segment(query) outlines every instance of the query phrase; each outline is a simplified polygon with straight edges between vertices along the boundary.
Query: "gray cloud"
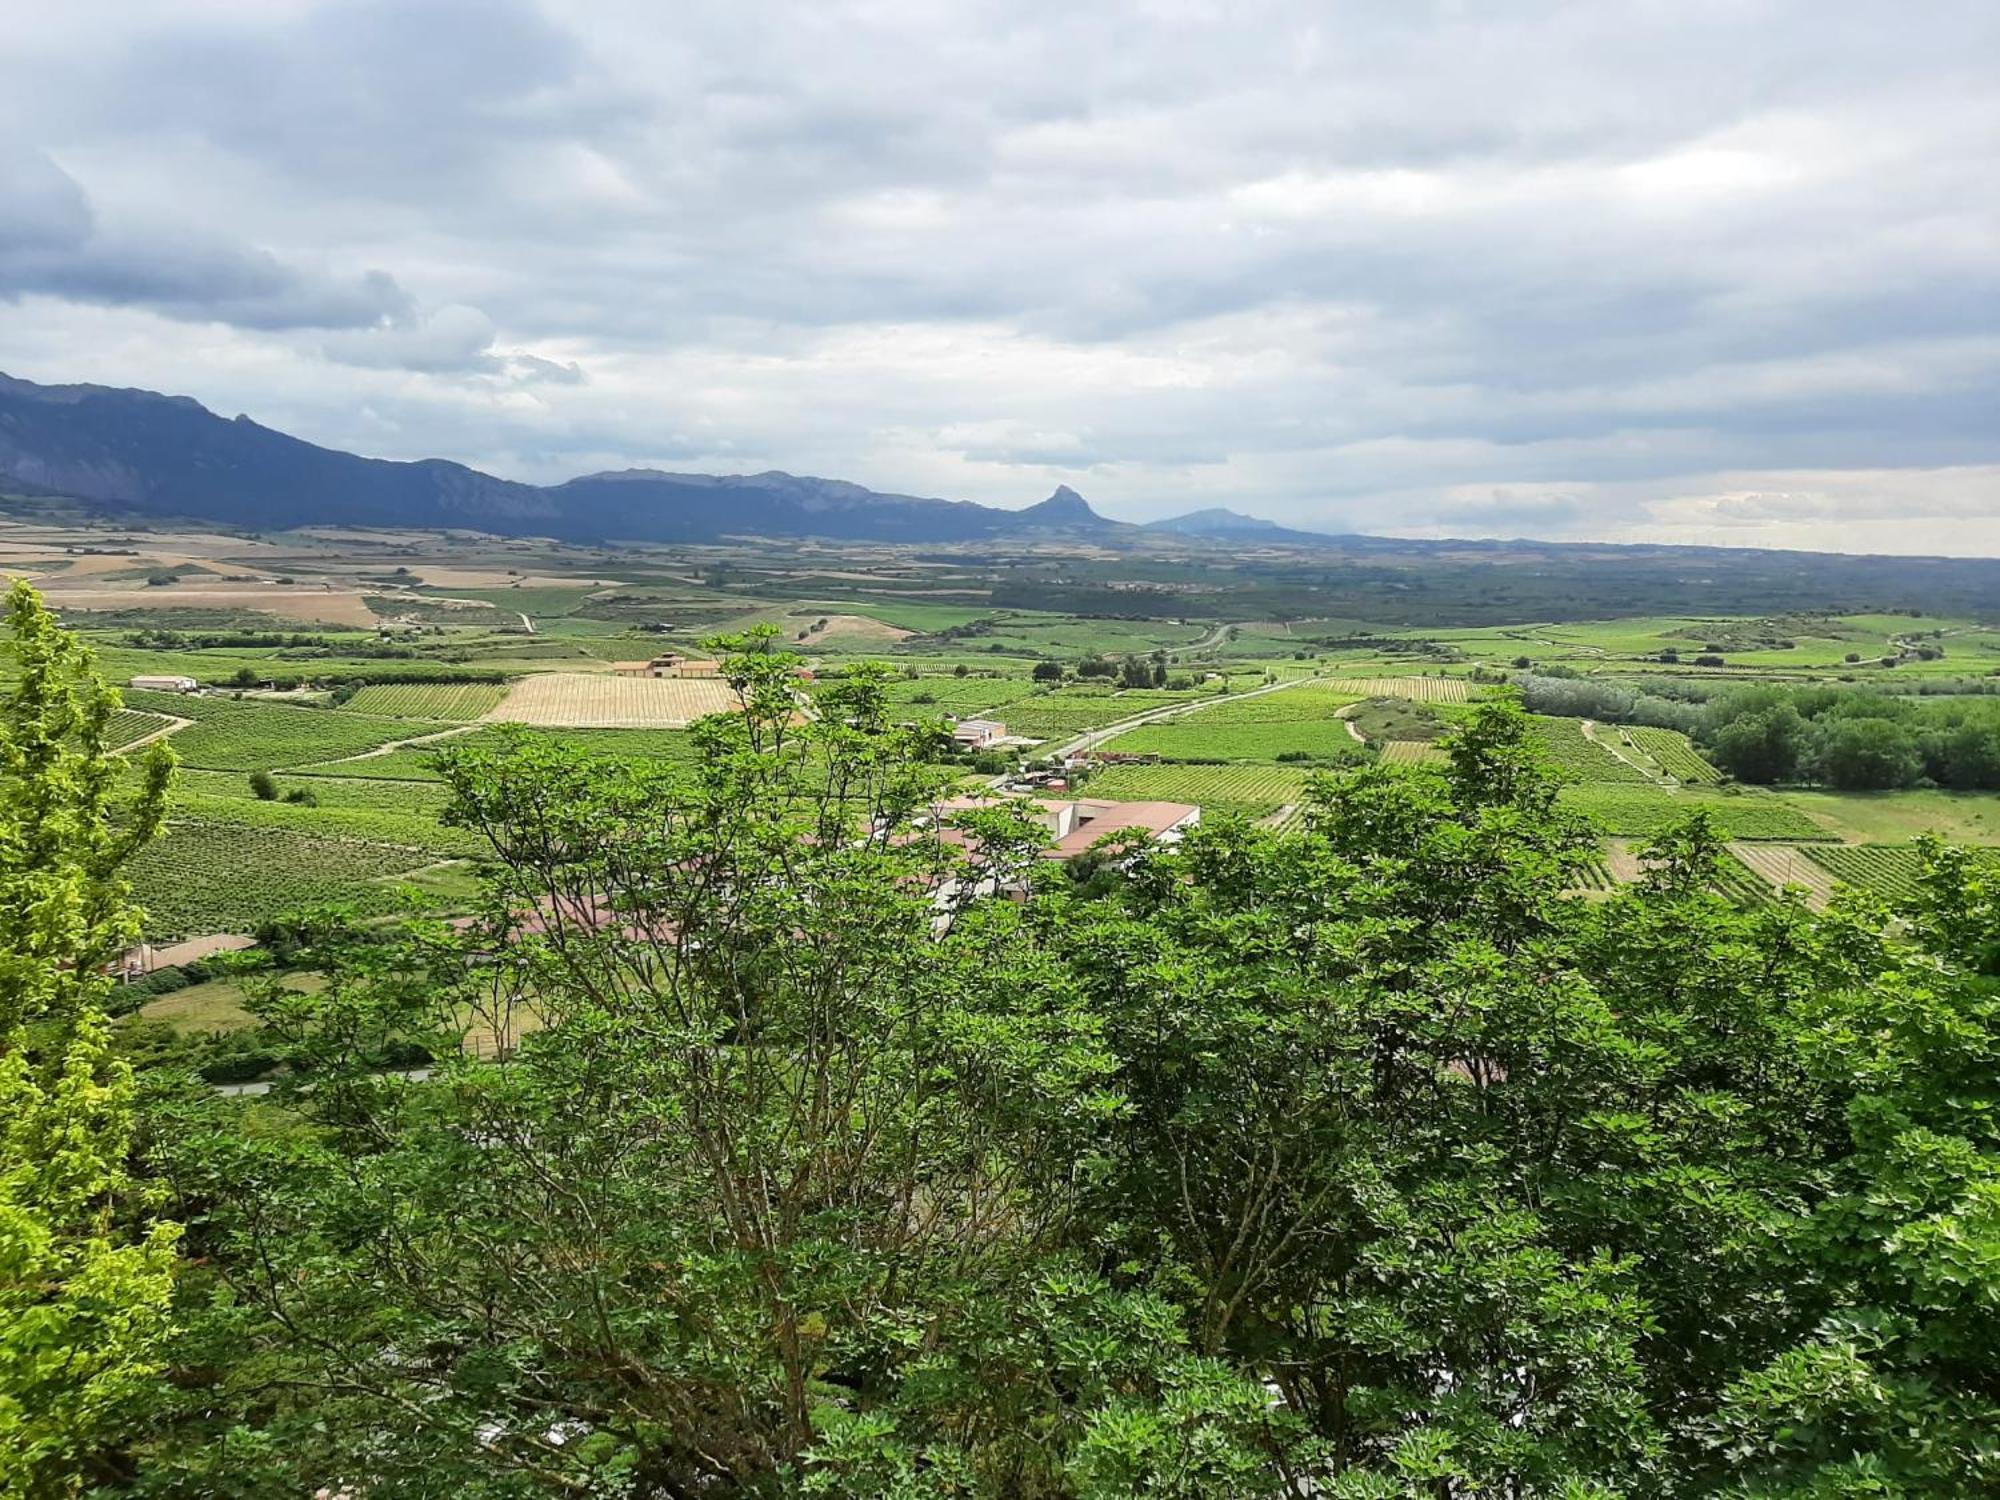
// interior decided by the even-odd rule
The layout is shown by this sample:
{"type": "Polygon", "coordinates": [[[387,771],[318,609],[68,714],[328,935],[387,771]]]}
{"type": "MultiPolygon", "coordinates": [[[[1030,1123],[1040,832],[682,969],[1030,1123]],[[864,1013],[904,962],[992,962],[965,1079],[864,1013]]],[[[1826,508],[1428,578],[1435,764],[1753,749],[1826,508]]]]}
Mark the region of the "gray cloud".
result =
{"type": "Polygon", "coordinates": [[[40,359],[29,375],[155,382],[372,452],[446,454],[533,478],[626,461],[819,470],[903,490],[1025,503],[1063,479],[1133,518],[1220,502],[1300,525],[1756,539],[1807,524],[1798,496],[1839,496],[1812,524],[1871,545],[2000,550],[2000,523],[1975,519],[2000,443],[2000,217],[1989,176],[2000,137],[2000,8],[1970,0],[1899,10],[1860,0],[1676,7],[1546,0],[1505,7],[1257,0],[1226,6],[838,3],[473,0],[166,0],[139,13],[115,0],[81,0],[20,18],[0,70],[0,168],[0,338],[40,359]]]}

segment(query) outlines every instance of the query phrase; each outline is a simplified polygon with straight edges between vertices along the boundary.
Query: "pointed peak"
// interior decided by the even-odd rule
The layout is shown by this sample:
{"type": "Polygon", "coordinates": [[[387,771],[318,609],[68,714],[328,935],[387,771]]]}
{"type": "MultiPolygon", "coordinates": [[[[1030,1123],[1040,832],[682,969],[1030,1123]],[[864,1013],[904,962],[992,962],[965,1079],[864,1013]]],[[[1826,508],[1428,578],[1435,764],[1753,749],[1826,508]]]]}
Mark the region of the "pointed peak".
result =
{"type": "Polygon", "coordinates": [[[1080,494],[1066,485],[1059,485],[1051,495],[1042,501],[1019,512],[1019,516],[1033,524],[1050,525],[1101,525],[1103,520],[1080,494]]]}

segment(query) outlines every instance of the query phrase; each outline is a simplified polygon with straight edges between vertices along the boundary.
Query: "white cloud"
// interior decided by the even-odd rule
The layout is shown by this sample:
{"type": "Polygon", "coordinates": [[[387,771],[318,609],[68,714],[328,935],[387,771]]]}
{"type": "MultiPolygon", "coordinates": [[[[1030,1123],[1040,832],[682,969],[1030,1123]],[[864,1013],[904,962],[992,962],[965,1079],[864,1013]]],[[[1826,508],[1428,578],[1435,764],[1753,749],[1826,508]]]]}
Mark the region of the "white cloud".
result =
{"type": "Polygon", "coordinates": [[[394,0],[79,0],[13,17],[0,88],[0,342],[10,374],[156,385],[328,442],[404,457],[439,453],[531,479],[631,463],[818,471],[906,491],[1026,504],[1062,480],[1133,519],[1216,503],[1326,530],[1483,531],[2000,551],[1980,512],[2000,450],[2000,207],[1989,182],[2000,135],[2000,9],[1972,4],[1897,10],[1858,0],[1465,7],[1257,0],[1226,6],[838,0],[807,8],[731,0],[394,0]]]}

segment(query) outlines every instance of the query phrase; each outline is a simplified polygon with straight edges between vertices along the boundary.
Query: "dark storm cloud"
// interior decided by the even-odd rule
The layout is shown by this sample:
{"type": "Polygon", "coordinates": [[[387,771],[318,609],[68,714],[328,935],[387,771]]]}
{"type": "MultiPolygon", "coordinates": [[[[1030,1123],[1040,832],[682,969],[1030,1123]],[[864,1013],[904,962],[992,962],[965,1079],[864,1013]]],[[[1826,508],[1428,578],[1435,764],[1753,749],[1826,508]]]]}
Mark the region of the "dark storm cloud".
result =
{"type": "Polygon", "coordinates": [[[0,330],[57,378],[148,378],[305,426],[309,435],[409,456],[433,451],[534,475],[646,460],[819,469],[906,490],[1025,502],[1067,477],[1126,516],[1221,502],[1297,524],[1380,523],[1650,535],[1661,526],[1753,528],[1741,495],[1783,494],[1771,526],[1810,515],[1869,525],[1936,488],[1922,514],[1977,515],[2000,465],[2000,214],[1989,178],[2000,135],[2000,7],[1951,0],[1911,10],[1852,0],[1317,5],[1305,0],[826,4],[493,0],[86,0],[24,17],[0,66],[0,138],[23,142],[0,217],[0,330]],[[148,315],[225,330],[190,363],[148,315]]]}

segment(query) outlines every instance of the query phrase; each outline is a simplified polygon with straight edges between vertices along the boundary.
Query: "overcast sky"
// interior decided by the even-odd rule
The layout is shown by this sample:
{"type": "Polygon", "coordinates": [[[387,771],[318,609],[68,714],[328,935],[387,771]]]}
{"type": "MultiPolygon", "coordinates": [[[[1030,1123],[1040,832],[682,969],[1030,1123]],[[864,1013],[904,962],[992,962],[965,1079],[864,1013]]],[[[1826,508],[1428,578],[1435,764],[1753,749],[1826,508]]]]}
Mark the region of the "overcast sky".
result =
{"type": "Polygon", "coordinates": [[[1522,535],[2000,554],[2000,4],[1995,0],[1674,0],[1084,3],[845,0],[364,0],[72,0],[10,9],[0,60],[0,370],[40,381],[86,380],[167,389],[327,444],[390,457],[446,456],[527,480],[637,464],[728,473],[778,467],[911,492],[1025,505],[1064,481],[1128,520],[1223,504],[1299,526],[1425,535],[1522,535]]]}

